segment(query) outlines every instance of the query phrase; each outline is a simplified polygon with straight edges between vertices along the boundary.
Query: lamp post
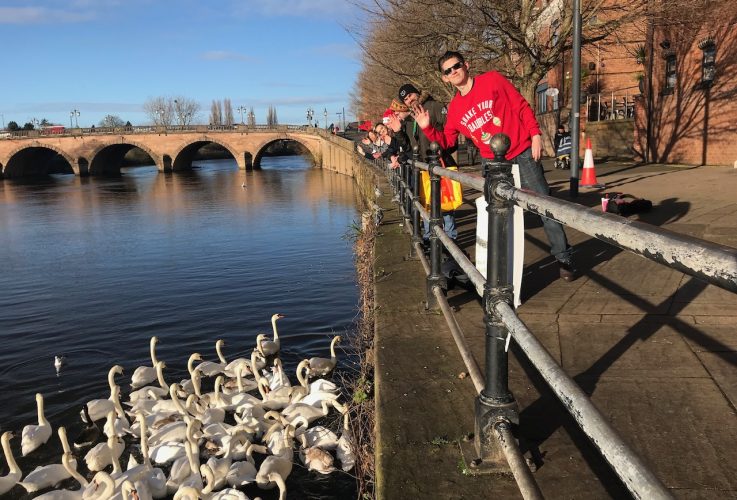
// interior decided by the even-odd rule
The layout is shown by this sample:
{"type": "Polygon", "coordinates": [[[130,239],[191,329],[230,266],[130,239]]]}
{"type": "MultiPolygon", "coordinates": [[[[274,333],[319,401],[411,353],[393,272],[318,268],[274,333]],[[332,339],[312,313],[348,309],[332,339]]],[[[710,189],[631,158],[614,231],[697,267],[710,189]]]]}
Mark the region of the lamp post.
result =
{"type": "Polygon", "coordinates": [[[312,124],[312,120],[314,116],[314,111],[312,108],[308,108],[307,111],[307,115],[308,125],[311,126],[312,124]]]}
{"type": "Polygon", "coordinates": [[[255,115],[253,111],[252,110],[248,112],[249,126],[255,126],[255,115]]]}
{"type": "Polygon", "coordinates": [[[76,128],[79,128],[78,123],[78,117],[80,116],[80,112],[77,110],[75,109],[70,112],[70,126],[71,128],[71,123],[72,117],[74,117],[76,128]]]}
{"type": "Polygon", "coordinates": [[[179,124],[180,125],[184,125],[182,118],[181,108],[177,99],[174,99],[175,111],[177,115],[177,120],[179,124]]]}
{"type": "Polygon", "coordinates": [[[327,130],[328,125],[327,124],[327,120],[328,112],[326,108],[324,108],[324,113],[323,111],[325,122],[325,129],[327,130]]]}
{"type": "Polygon", "coordinates": [[[244,122],[243,117],[244,116],[244,112],[247,112],[247,108],[244,107],[246,106],[239,106],[239,107],[235,109],[240,113],[241,119],[241,123],[243,126],[244,122]]]}
{"type": "Polygon", "coordinates": [[[339,118],[338,124],[339,122],[341,129],[342,130],[344,131],[344,123],[345,125],[344,116],[344,111],[340,111],[342,112],[336,112],[336,114],[339,118]]]}
{"type": "Polygon", "coordinates": [[[31,122],[34,127],[35,130],[40,123],[38,119],[32,117],[31,122]]]}

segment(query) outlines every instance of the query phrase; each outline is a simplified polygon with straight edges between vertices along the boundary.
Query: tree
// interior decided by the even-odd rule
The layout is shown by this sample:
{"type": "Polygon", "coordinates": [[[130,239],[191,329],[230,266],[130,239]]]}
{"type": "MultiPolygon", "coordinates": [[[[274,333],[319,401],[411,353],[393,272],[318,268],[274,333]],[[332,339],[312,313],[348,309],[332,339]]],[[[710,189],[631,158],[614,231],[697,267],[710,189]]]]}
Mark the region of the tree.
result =
{"type": "Polygon", "coordinates": [[[13,121],[9,121],[7,125],[7,130],[10,131],[16,131],[20,130],[20,128],[17,122],[13,121]]]}
{"type": "Polygon", "coordinates": [[[224,115],[223,120],[223,124],[227,126],[232,126],[234,123],[234,118],[232,106],[231,101],[228,97],[223,101],[224,115]]]}
{"type": "Polygon", "coordinates": [[[174,110],[174,118],[176,119],[176,123],[183,126],[187,126],[193,122],[199,113],[200,107],[199,103],[189,98],[180,95],[175,97],[172,102],[174,110]]]}
{"type": "Polygon", "coordinates": [[[267,126],[272,127],[274,127],[278,125],[278,121],[276,109],[273,105],[270,105],[267,112],[267,126]]]}
{"type": "Polygon", "coordinates": [[[172,125],[173,113],[172,99],[164,97],[155,97],[147,100],[143,106],[144,110],[153,124],[166,127],[172,125]]]}
{"type": "Polygon", "coordinates": [[[124,122],[119,116],[115,115],[106,115],[98,124],[99,127],[109,128],[122,127],[124,126],[124,122]]]}
{"type": "Polygon", "coordinates": [[[255,126],[256,124],[255,114],[254,109],[255,108],[251,107],[248,114],[248,122],[247,122],[249,126],[255,126]]]}
{"type": "Polygon", "coordinates": [[[34,124],[30,122],[24,123],[23,130],[34,130],[34,124]]]}
{"type": "MultiPolygon", "coordinates": [[[[562,55],[571,50],[573,21],[571,0],[553,0],[541,3],[537,0],[410,0],[377,0],[366,8],[370,20],[353,29],[363,49],[363,67],[353,95],[353,105],[360,116],[369,111],[373,117],[378,113],[376,100],[380,100],[384,106],[393,98],[399,85],[408,81],[446,101],[452,97],[453,89],[442,82],[436,65],[438,57],[447,50],[458,50],[464,53],[474,73],[494,69],[507,76],[530,102],[534,102],[535,90],[542,78],[561,61],[562,55]]],[[[649,2],[638,0],[619,0],[612,2],[597,0],[582,0],[583,44],[591,44],[603,39],[647,15],[649,2]]]]}
{"type": "Polygon", "coordinates": [[[209,123],[214,126],[223,125],[223,114],[222,105],[221,101],[217,100],[213,100],[211,106],[211,110],[209,123]]]}

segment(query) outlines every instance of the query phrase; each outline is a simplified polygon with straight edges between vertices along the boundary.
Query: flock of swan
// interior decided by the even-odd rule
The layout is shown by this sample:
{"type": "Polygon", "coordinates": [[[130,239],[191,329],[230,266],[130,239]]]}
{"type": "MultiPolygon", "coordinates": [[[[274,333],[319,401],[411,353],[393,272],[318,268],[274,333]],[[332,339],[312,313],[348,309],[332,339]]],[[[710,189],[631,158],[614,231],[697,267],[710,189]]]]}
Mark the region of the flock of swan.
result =
{"type": "MultiPolygon", "coordinates": [[[[122,366],[114,365],[108,372],[110,395],[107,399],[93,399],[85,404],[79,416],[87,424],[71,443],[63,426],[56,429],[63,451],[59,462],[38,467],[24,476],[16,462],[11,447],[12,432],[5,432],[0,439],[9,470],[7,475],[0,477],[0,496],[19,485],[31,494],[48,490],[36,498],[46,500],[77,499],[133,499],[172,498],[179,500],[249,498],[240,488],[253,483],[263,490],[278,488],[280,500],[286,499],[286,480],[298,458],[308,469],[327,475],[338,468],[350,472],[355,462],[353,441],[349,426],[347,407],[339,401],[340,389],[327,378],[336,366],[335,344],[341,339],[335,335],[330,345],[331,358],[307,358],[298,365],[296,375],[299,384],[292,384],[279,359],[280,345],[276,322],[282,315],[272,315],[273,339],[260,334],[250,357],[227,361],[222,352],[224,341],[216,341],[217,361],[203,361],[199,353],[190,354],[187,366],[190,377],[177,383],[167,383],[165,379],[166,362],[156,359],[156,336],[150,340],[151,366],[140,366],[133,371],[127,400],[121,405],[121,387],[117,380],[123,373],[122,366]],[[330,414],[333,409],[342,414],[342,428],[338,433],[314,422],[330,414]],[[69,489],[52,489],[71,478],[78,482],[69,489]],[[215,379],[212,392],[204,392],[202,381],[215,379]],[[120,463],[127,449],[128,460],[124,468],[120,463]],[[79,469],[88,471],[86,478],[79,469]]],[[[54,430],[45,416],[43,395],[36,394],[38,424],[24,426],[21,437],[21,452],[24,457],[35,452],[50,440],[54,430]]]]}

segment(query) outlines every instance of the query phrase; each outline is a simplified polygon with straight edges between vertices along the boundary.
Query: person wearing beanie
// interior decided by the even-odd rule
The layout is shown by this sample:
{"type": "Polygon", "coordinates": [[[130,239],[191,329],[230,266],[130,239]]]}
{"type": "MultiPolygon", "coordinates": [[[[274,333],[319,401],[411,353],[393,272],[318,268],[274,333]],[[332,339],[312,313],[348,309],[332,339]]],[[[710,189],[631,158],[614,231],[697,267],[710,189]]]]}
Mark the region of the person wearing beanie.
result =
{"type": "MultiPolygon", "coordinates": [[[[458,91],[449,104],[445,127],[441,130],[433,125],[429,111],[420,103],[411,105],[413,116],[430,140],[438,142],[442,148],[453,147],[460,133],[474,142],[486,161],[493,160],[494,154],[490,146],[491,138],[498,133],[505,133],[509,138],[511,144],[506,158],[519,166],[522,189],[528,189],[547,196],[550,190],[539,162],[542,151],[542,141],[540,127],[528,102],[504,76],[494,70],[473,77],[470,73],[468,64],[460,52],[448,51],[437,61],[443,82],[452,84],[458,91]]],[[[577,278],[572,258],[572,251],[562,225],[554,220],[542,216],[543,227],[551,246],[550,252],[558,261],[560,278],[567,282],[577,278]]]]}
{"type": "MultiPolygon", "coordinates": [[[[407,109],[407,112],[397,112],[397,116],[402,120],[405,132],[409,139],[412,148],[418,147],[419,160],[427,163],[430,141],[410,114],[410,107],[420,103],[428,110],[431,122],[437,130],[443,130],[447,114],[445,105],[435,100],[428,94],[422,94],[414,85],[407,83],[399,88],[398,96],[407,109]]],[[[450,238],[455,240],[457,236],[457,231],[454,211],[442,212],[444,224],[444,231],[450,238]]],[[[458,166],[451,154],[453,149],[443,149],[441,159],[443,167],[458,166]]],[[[429,223],[425,220],[424,239],[428,239],[430,234],[429,223]]]]}

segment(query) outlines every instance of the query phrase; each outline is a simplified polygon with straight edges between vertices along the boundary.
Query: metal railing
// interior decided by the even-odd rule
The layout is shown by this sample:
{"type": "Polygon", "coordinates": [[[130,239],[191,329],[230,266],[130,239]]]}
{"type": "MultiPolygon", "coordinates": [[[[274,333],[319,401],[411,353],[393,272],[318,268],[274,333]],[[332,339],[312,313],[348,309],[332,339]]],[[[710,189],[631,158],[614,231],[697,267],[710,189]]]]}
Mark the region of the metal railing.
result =
{"type": "Polygon", "coordinates": [[[541,494],[511,435],[510,426],[518,423],[517,405],[507,383],[507,348],[510,335],[635,498],[657,499],[672,498],[669,491],[619,435],[580,387],[564,371],[517,315],[512,305],[512,288],[507,281],[507,216],[512,205],[516,204],[526,210],[555,220],[596,238],[726,289],[737,294],[737,249],[676,233],[640,222],[629,220],[576,204],[514,187],[511,174],[511,164],[504,159],[510,139],[500,134],[492,139],[491,147],[497,157],[492,161],[484,160],[484,177],[451,171],[439,166],[437,144],[433,144],[428,164],[417,161],[416,151],[413,160],[395,169],[387,169],[391,184],[397,194],[406,227],[411,231],[410,256],[419,257],[427,275],[427,307],[441,309],[477,391],[475,447],[477,455],[484,463],[507,461],[525,498],[540,498],[541,494]],[[484,193],[488,211],[487,280],[443,230],[440,203],[440,177],[448,177],[484,193]],[[483,300],[486,334],[485,369],[482,373],[445,298],[441,265],[442,245],[464,271],[483,300]],[[431,188],[430,211],[426,211],[419,199],[420,170],[429,171],[431,188]],[[421,220],[430,220],[429,262],[424,256],[420,228],[421,220]]]}
{"type": "Polygon", "coordinates": [[[601,121],[623,119],[630,119],[634,118],[635,112],[635,95],[639,94],[634,87],[630,89],[623,89],[606,93],[600,93],[587,96],[586,101],[586,119],[588,122],[595,121],[601,121]]]}

